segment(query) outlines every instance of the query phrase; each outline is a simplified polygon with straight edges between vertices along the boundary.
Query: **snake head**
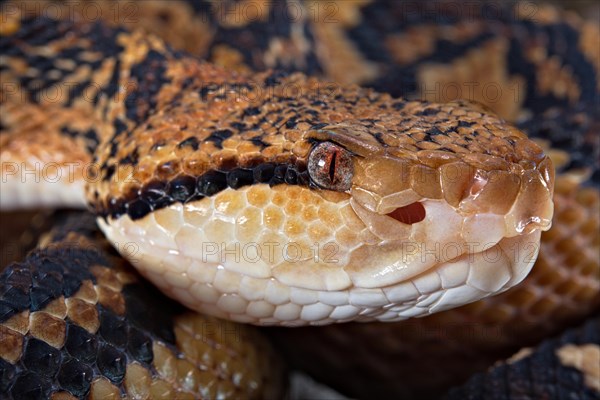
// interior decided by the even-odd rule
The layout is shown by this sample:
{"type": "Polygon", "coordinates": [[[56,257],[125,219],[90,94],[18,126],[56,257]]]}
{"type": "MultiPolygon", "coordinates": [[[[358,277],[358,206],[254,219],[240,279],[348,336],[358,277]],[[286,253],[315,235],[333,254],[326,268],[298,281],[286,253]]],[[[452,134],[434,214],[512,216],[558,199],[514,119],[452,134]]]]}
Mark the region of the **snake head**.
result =
{"type": "Polygon", "coordinates": [[[265,85],[250,85],[245,77],[187,64],[172,69],[183,68],[217,83],[181,79],[177,100],[123,136],[113,156],[111,146],[101,149],[102,177],[89,191],[103,230],[114,243],[135,243],[134,265],[163,291],[189,307],[218,317],[265,325],[324,324],[354,320],[398,320],[451,308],[506,290],[522,280],[536,260],[541,230],[549,228],[552,210],[553,167],[543,151],[518,130],[480,107],[460,102],[441,104],[402,100],[356,87],[343,88],[332,96],[324,96],[320,81],[299,74],[273,75],[268,72],[254,78],[265,85]],[[238,96],[238,87],[257,92],[255,96],[238,96]],[[132,184],[116,178],[130,172],[132,184]],[[291,96],[288,88],[299,88],[299,95],[291,96]]]}
{"type": "MultiPolygon", "coordinates": [[[[554,174],[552,163],[540,148],[519,131],[487,111],[465,102],[438,105],[415,102],[405,104],[411,115],[426,114],[435,116],[409,120],[404,131],[391,130],[383,124],[375,126],[340,124],[323,127],[307,135],[316,142],[308,158],[308,172],[317,187],[347,194],[353,213],[345,213],[354,229],[363,229],[366,245],[355,249],[348,264],[353,283],[363,287],[374,288],[404,282],[412,287],[416,282],[437,281],[440,286],[452,289],[439,276],[440,271],[445,271],[463,284],[460,300],[464,300],[464,293],[472,289],[473,299],[485,292],[492,293],[503,290],[521,281],[527,273],[536,257],[540,231],[549,229],[553,211],[552,197],[554,174]]],[[[439,301],[437,310],[457,305],[452,301],[439,301]]]]}

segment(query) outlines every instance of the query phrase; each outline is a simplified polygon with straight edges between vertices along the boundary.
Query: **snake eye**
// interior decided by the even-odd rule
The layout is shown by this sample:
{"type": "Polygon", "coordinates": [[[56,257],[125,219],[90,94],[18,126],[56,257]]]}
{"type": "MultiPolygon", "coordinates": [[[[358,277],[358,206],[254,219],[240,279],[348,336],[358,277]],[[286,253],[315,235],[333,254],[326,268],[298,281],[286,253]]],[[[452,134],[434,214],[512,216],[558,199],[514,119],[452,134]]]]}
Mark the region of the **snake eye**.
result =
{"type": "Polygon", "coordinates": [[[345,191],[351,189],[353,174],[353,163],[352,156],[348,151],[341,147],[329,142],[323,142],[314,147],[311,152],[308,159],[308,171],[311,178],[317,185],[325,189],[339,191],[345,191]]]}

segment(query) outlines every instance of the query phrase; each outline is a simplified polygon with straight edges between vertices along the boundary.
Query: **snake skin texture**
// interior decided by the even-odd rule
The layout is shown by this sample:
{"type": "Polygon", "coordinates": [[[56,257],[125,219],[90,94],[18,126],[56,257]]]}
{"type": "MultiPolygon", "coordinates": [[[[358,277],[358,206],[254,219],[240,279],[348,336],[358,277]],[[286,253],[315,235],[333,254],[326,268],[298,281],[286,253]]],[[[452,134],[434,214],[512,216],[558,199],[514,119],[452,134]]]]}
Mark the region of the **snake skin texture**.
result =
{"type": "MultiPolygon", "coordinates": [[[[3,166],[15,165],[15,155],[39,136],[73,135],[75,113],[89,125],[96,118],[94,132],[75,139],[96,137],[100,145],[88,148],[99,171],[86,184],[89,205],[98,216],[101,229],[115,244],[132,240],[139,244],[137,268],[167,294],[193,309],[219,317],[264,325],[324,324],[354,320],[399,320],[445,310],[510,288],[525,278],[537,254],[519,258],[511,249],[537,246],[540,231],[550,228],[554,174],[550,158],[524,134],[477,104],[460,101],[442,103],[402,100],[355,86],[341,86],[326,95],[327,83],[304,75],[269,72],[252,75],[232,72],[171,50],[155,37],[82,21],[14,15],[0,42],[8,51],[3,76],[16,87],[2,105],[14,116],[7,124],[3,166]],[[65,79],[54,65],[70,61],[76,85],[57,104],[45,104],[39,93],[65,79]],[[43,104],[45,112],[64,116],[42,129],[30,124],[27,113],[43,104]],[[295,261],[283,250],[273,257],[264,254],[267,243],[294,244],[300,254],[295,261]],[[252,261],[244,254],[226,258],[222,252],[236,252],[230,245],[261,247],[252,261]],[[335,262],[313,255],[313,244],[324,247],[329,243],[335,244],[335,262]],[[427,249],[452,244],[456,250],[428,258],[427,249]],[[205,244],[224,244],[220,257],[208,253],[205,244]],[[501,255],[493,263],[486,254],[492,250],[501,255]],[[421,209],[422,218],[403,219],[421,209]],[[42,52],[41,61],[30,55],[42,52]]],[[[15,175],[2,193],[24,186],[15,175]]]]}
{"type": "MultiPolygon", "coordinates": [[[[599,243],[598,226],[599,94],[598,24],[548,6],[526,3],[470,2],[469,19],[454,1],[412,2],[389,1],[305,2],[299,5],[313,12],[320,11],[322,18],[295,19],[275,18],[294,2],[270,2],[268,17],[248,23],[240,12],[249,2],[150,2],[144,7],[102,1],[95,3],[106,9],[122,4],[119,24],[143,28],[158,34],[176,48],[197,54],[231,70],[246,72],[274,67],[290,71],[302,70],[312,75],[323,75],[344,83],[358,83],[387,93],[438,102],[451,101],[463,94],[484,104],[534,138],[538,137],[561,151],[551,155],[560,172],[569,171],[567,178],[556,178],[553,227],[542,235],[541,253],[532,272],[523,284],[501,295],[434,316],[397,324],[353,324],[323,328],[269,332],[296,367],[302,368],[349,395],[363,398],[398,396],[429,399],[445,392],[447,388],[486,368],[497,359],[506,358],[523,345],[536,345],[539,341],[589,317],[598,307],[599,243]],[[502,87],[499,98],[478,89],[502,87]]],[[[6,111],[17,120],[26,120],[33,127],[47,124],[50,128],[36,139],[42,149],[56,138],[70,137],[73,146],[61,150],[72,159],[90,162],[89,152],[80,149],[98,144],[97,119],[82,120],[77,113],[48,113],[43,106],[14,107],[6,111]]],[[[528,367],[516,370],[506,366],[489,379],[480,378],[449,396],[480,398],[501,385],[511,387],[506,374],[518,383],[528,367]]],[[[580,398],[598,398],[592,387],[579,391],[571,385],[567,391],[529,392],[529,399],[541,394],[555,395],[580,394],[580,398]]],[[[543,359],[572,365],[596,351],[585,346],[581,354],[543,359]]],[[[185,160],[183,148],[192,148],[198,143],[182,139],[174,154],[185,160]]],[[[80,187],[63,193],[64,198],[82,202],[80,187]]],[[[140,67],[138,74],[148,76],[161,69],[158,61],[146,70],[140,67]]],[[[174,193],[188,193],[189,181],[176,182],[174,193]]],[[[230,137],[222,132],[209,140],[217,147],[230,137]]],[[[205,95],[219,97],[221,93],[208,87],[205,95]]],[[[144,93],[151,93],[160,82],[152,81],[144,93]]],[[[290,79],[288,72],[264,77],[290,79]]],[[[277,176],[285,181],[288,169],[281,168],[277,176]]],[[[517,392],[507,389],[499,395],[509,398],[517,392]]],[[[557,374],[572,373],[572,369],[557,368],[557,374]]],[[[235,175],[233,181],[248,179],[248,175],[235,175]]],[[[129,152],[120,158],[130,160],[136,155],[129,152]]],[[[567,381],[581,384],[581,375],[567,381]]],[[[570,347],[567,353],[580,354],[570,347]]]]}
{"type": "Polygon", "coordinates": [[[141,279],[132,266],[122,259],[101,236],[89,214],[76,213],[58,218],[54,229],[43,238],[42,244],[23,261],[9,265],[0,277],[0,396],[4,399],[67,399],[78,398],[103,399],[127,397],[136,398],[192,399],[197,398],[278,398],[282,394],[284,367],[263,337],[253,328],[196,314],[167,299],[141,279]]]}
{"type": "Polygon", "coordinates": [[[461,387],[453,389],[444,398],[449,400],[454,399],[486,399],[535,398],[539,399],[546,398],[600,399],[600,318],[595,316],[581,326],[569,330],[558,338],[547,340],[534,349],[524,349],[506,361],[495,366],[485,374],[477,374],[461,387]]]}

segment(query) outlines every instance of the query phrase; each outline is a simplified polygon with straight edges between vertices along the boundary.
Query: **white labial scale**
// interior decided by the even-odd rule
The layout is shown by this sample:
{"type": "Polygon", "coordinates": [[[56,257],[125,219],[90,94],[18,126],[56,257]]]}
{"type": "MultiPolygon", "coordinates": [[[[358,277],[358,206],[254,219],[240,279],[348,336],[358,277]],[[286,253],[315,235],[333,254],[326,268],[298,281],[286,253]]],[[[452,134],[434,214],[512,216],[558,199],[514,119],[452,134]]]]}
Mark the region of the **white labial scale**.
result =
{"type": "MultiPolygon", "coordinates": [[[[537,252],[532,246],[539,242],[539,232],[504,240],[486,252],[460,256],[445,262],[434,263],[417,274],[418,267],[406,273],[409,278],[381,287],[361,287],[356,270],[347,273],[340,265],[313,265],[305,272],[292,263],[270,264],[240,260],[234,252],[225,261],[219,247],[223,244],[232,246],[233,219],[221,216],[211,220],[215,213],[198,203],[194,206],[175,204],[136,221],[124,216],[106,223],[100,219],[99,224],[111,243],[145,275],[168,295],[199,311],[239,321],[261,324],[314,325],[333,321],[368,320],[379,319],[388,321],[424,315],[477,300],[497,291],[503,290],[521,281],[531,268],[537,252]],[[319,279],[315,287],[301,287],[309,274],[319,279]],[[277,267],[285,282],[270,275],[277,267]],[[136,251],[128,253],[124,244],[135,244],[136,251]],[[163,248],[173,242],[177,248],[163,248]],[[208,249],[205,244],[218,246],[208,249]]],[[[465,237],[456,240],[466,240],[484,234],[479,220],[467,219],[465,237]]],[[[285,242],[286,236],[277,230],[267,232],[263,229],[259,236],[267,240],[274,239],[285,242]]],[[[428,208],[433,216],[445,219],[447,210],[441,204],[433,204],[428,208]]],[[[430,233],[439,239],[448,232],[445,227],[430,233]]],[[[485,240],[493,240],[499,233],[493,226],[485,240]]],[[[497,225],[496,218],[487,216],[488,224],[497,225]]],[[[408,261],[413,263],[421,257],[417,255],[408,261]]]]}
{"type": "Polygon", "coordinates": [[[241,285],[242,275],[226,270],[219,266],[215,275],[215,278],[213,282],[213,287],[221,293],[227,294],[238,293],[241,285]]]}
{"type": "Polygon", "coordinates": [[[248,302],[240,296],[233,294],[227,294],[221,296],[217,302],[217,307],[218,307],[226,312],[234,314],[241,314],[245,312],[247,305],[248,307],[248,302]]]}
{"type": "Polygon", "coordinates": [[[418,224],[423,227],[427,241],[421,251],[421,255],[422,259],[433,256],[439,259],[444,257],[444,249],[449,245],[462,244],[463,241],[461,235],[463,228],[464,217],[461,215],[448,204],[441,201],[427,200],[422,202],[426,212],[426,218],[418,224]]]}
{"type": "Polygon", "coordinates": [[[185,273],[168,271],[163,274],[164,279],[168,282],[172,289],[178,293],[183,293],[189,291],[189,287],[194,283],[189,279],[185,273]]]}
{"type": "Polygon", "coordinates": [[[470,269],[467,260],[468,256],[464,256],[459,259],[452,262],[443,263],[437,270],[441,280],[442,287],[446,289],[461,286],[466,283],[470,269]]]}
{"type": "Polygon", "coordinates": [[[155,220],[153,212],[148,215],[148,222],[145,228],[146,234],[149,238],[149,243],[153,246],[157,246],[166,249],[176,249],[178,246],[176,241],[175,236],[168,231],[155,220]]]}
{"type": "Polygon", "coordinates": [[[383,309],[379,307],[368,307],[370,308],[365,308],[360,311],[359,315],[365,317],[370,317],[371,319],[383,313],[383,309]]]}
{"type": "Polygon", "coordinates": [[[302,308],[298,304],[288,303],[287,304],[279,305],[276,308],[273,317],[280,321],[295,321],[299,319],[302,308]]]}
{"type": "Polygon", "coordinates": [[[200,262],[216,264],[221,262],[219,253],[213,254],[212,245],[208,240],[203,231],[197,228],[186,225],[183,225],[174,236],[176,247],[180,252],[188,257],[200,262]]]}
{"type": "Polygon", "coordinates": [[[318,294],[319,301],[325,304],[336,306],[340,306],[344,305],[349,304],[349,295],[347,291],[333,291],[329,292],[323,291],[319,291],[318,294]]]}
{"type": "Polygon", "coordinates": [[[412,303],[403,304],[399,305],[394,305],[394,306],[389,308],[389,311],[397,314],[400,312],[414,307],[416,302],[412,302],[412,303]]]}
{"type": "Polygon", "coordinates": [[[352,288],[350,290],[349,303],[358,307],[369,307],[376,308],[381,307],[389,302],[389,301],[380,289],[374,289],[352,288]]]}
{"type": "Polygon", "coordinates": [[[247,276],[244,276],[240,282],[239,292],[241,296],[250,301],[262,300],[264,298],[266,289],[269,281],[268,279],[259,279],[247,276]]]}
{"type": "Polygon", "coordinates": [[[190,290],[179,290],[181,291],[177,291],[177,300],[189,307],[197,302],[196,301],[196,300],[192,295],[190,290]]]}
{"type": "Polygon", "coordinates": [[[264,299],[272,304],[278,305],[288,303],[290,299],[290,287],[285,286],[273,279],[271,279],[267,285],[265,293],[264,299]]]}
{"type": "Polygon", "coordinates": [[[298,286],[316,290],[342,290],[350,287],[352,283],[349,278],[347,273],[338,264],[330,264],[316,263],[311,260],[303,262],[292,262],[284,261],[273,267],[272,271],[275,278],[284,284],[291,286],[298,286]]]}
{"type": "Polygon", "coordinates": [[[493,293],[501,289],[511,278],[511,269],[510,271],[511,260],[508,260],[506,256],[498,245],[481,253],[478,253],[474,256],[477,258],[476,267],[470,268],[467,280],[467,284],[484,292],[493,293]]]}
{"type": "Polygon", "coordinates": [[[334,319],[339,321],[351,319],[360,314],[360,308],[356,307],[352,305],[343,305],[335,307],[335,308],[329,316],[334,319]]]}
{"type": "Polygon", "coordinates": [[[316,304],[305,305],[302,309],[300,317],[301,320],[306,321],[312,322],[313,321],[317,321],[325,319],[329,317],[334,308],[334,307],[320,303],[314,303],[316,304]]]}
{"type": "Polygon", "coordinates": [[[469,245],[473,252],[479,252],[496,244],[506,235],[505,223],[503,215],[490,214],[484,213],[486,214],[476,214],[465,218],[462,233],[463,240],[469,245]]]}
{"type": "Polygon", "coordinates": [[[413,279],[413,283],[418,291],[423,294],[433,293],[441,288],[441,280],[435,269],[429,271],[422,275],[413,279]]]}
{"type": "Polygon", "coordinates": [[[417,302],[417,306],[420,307],[427,309],[431,309],[434,304],[439,301],[443,293],[443,291],[436,291],[436,292],[428,294],[424,296],[417,302]]]}
{"type": "Polygon", "coordinates": [[[407,281],[388,287],[383,288],[383,292],[390,301],[395,304],[399,304],[416,299],[420,294],[412,281],[407,281]]]}
{"type": "Polygon", "coordinates": [[[535,262],[539,253],[540,247],[540,241],[541,231],[535,231],[526,235],[503,239],[499,244],[501,249],[506,255],[509,260],[513,261],[511,265],[511,277],[502,288],[506,289],[514,286],[521,282],[529,273],[535,262]]]}
{"type": "Polygon", "coordinates": [[[215,288],[208,284],[196,283],[191,286],[190,291],[193,297],[197,300],[199,304],[216,304],[221,294],[215,288]]]}
{"type": "Polygon", "coordinates": [[[399,312],[398,314],[399,320],[426,315],[428,314],[427,309],[416,306],[415,306],[399,312]]]}
{"type": "Polygon", "coordinates": [[[478,300],[487,296],[487,293],[467,285],[464,285],[455,287],[445,290],[435,306],[432,307],[431,312],[437,312],[452,308],[463,304],[467,304],[478,300]]]}
{"type": "Polygon", "coordinates": [[[266,318],[272,316],[275,310],[275,305],[263,300],[253,301],[248,304],[246,311],[248,314],[256,318],[266,318]]]}
{"type": "Polygon", "coordinates": [[[380,321],[385,321],[391,322],[397,320],[398,320],[398,315],[396,312],[390,311],[386,311],[386,312],[378,316],[377,319],[380,321]]]}
{"type": "Polygon", "coordinates": [[[291,302],[301,305],[308,305],[313,304],[318,302],[319,292],[312,290],[300,288],[292,287],[290,290],[290,298],[291,302]]]}
{"type": "Polygon", "coordinates": [[[187,271],[190,269],[194,259],[179,254],[175,251],[168,251],[163,260],[163,264],[170,266],[167,273],[180,275],[185,274],[187,275],[187,271]]]}
{"type": "MultiPolygon", "coordinates": [[[[462,238],[460,233],[463,228],[464,217],[445,202],[434,200],[427,200],[421,202],[427,212],[424,220],[411,225],[409,229],[405,229],[407,235],[390,238],[372,246],[364,246],[356,250],[353,255],[353,261],[361,267],[349,266],[346,270],[355,286],[362,287],[389,287],[401,282],[410,280],[450,258],[458,256],[465,251],[462,238]],[[450,250],[458,249],[457,253],[452,256],[447,256],[450,250]]],[[[389,217],[379,215],[378,219],[385,218],[379,223],[388,225],[400,223],[389,217]]],[[[361,218],[368,218],[369,213],[363,213],[361,218]]]]}
{"type": "Polygon", "coordinates": [[[195,282],[200,283],[211,283],[214,281],[218,266],[217,264],[211,265],[207,265],[207,263],[203,263],[195,259],[194,259],[187,270],[187,276],[195,282]]]}
{"type": "Polygon", "coordinates": [[[230,318],[233,319],[231,320],[241,323],[250,324],[254,324],[258,323],[258,319],[247,314],[236,314],[230,318]]]}

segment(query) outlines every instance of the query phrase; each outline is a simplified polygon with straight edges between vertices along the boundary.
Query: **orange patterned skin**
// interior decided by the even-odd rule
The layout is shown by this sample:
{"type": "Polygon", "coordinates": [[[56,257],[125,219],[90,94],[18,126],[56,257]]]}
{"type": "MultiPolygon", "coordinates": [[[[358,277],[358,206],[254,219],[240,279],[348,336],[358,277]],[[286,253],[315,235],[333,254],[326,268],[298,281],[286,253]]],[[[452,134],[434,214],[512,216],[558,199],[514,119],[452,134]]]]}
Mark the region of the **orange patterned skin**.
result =
{"type": "MultiPolygon", "coordinates": [[[[419,70],[420,85],[426,85],[426,82],[433,80],[443,80],[447,76],[454,76],[457,70],[466,69],[470,71],[467,75],[475,73],[476,74],[482,72],[486,73],[490,69],[494,70],[491,74],[497,82],[506,79],[506,67],[502,62],[508,54],[506,43],[501,40],[497,43],[493,42],[484,46],[473,45],[471,54],[465,56],[466,62],[460,62],[456,63],[450,67],[448,61],[440,62],[444,66],[433,71],[427,67],[419,70]],[[496,60],[493,62],[485,62],[490,59],[496,60]]],[[[355,77],[350,73],[343,73],[337,77],[344,77],[348,76],[349,81],[365,83],[369,83],[369,80],[375,80],[374,86],[386,89],[388,83],[385,79],[381,80],[380,78],[385,78],[385,74],[379,75],[381,70],[373,69],[368,59],[363,59],[364,55],[361,55],[359,51],[352,50],[352,41],[340,42],[339,37],[344,38],[348,33],[343,31],[349,31],[348,27],[356,27],[361,20],[364,22],[368,20],[360,18],[360,12],[356,11],[362,8],[366,11],[370,5],[359,2],[348,6],[349,10],[343,12],[348,19],[343,21],[345,24],[342,29],[337,26],[333,26],[328,27],[329,33],[326,28],[322,31],[317,31],[319,39],[324,43],[331,39],[331,44],[328,49],[344,49],[345,46],[341,46],[340,43],[346,44],[350,43],[350,52],[345,54],[350,54],[350,63],[346,62],[347,58],[335,57],[330,57],[329,60],[338,60],[338,62],[349,70],[362,72],[377,71],[376,73],[366,77],[361,76],[355,77]],[[341,32],[329,32],[332,30],[338,30],[341,32]],[[354,68],[350,67],[353,65],[357,66],[354,68]],[[351,63],[359,59],[353,64],[351,63]]],[[[535,76],[540,78],[535,90],[536,96],[539,92],[541,97],[544,93],[554,92],[550,93],[557,98],[567,98],[570,103],[577,102],[579,98],[585,100],[584,91],[580,86],[581,78],[576,75],[570,75],[567,67],[563,67],[555,62],[557,56],[549,54],[545,55],[541,54],[539,50],[540,45],[534,45],[527,51],[532,60],[535,61],[535,76]],[[553,84],[557,81],[563,82],[565,85],[553,84]],[[566,86],[566,90],[553,89],[566,86]]],[[[164,169],[158,170],[157,166],[151,165],[139,176],[143,182],[145,178],[151,175],[157,178],[164,176],[174,176],[179,177],[183,175],[196,176],[197,171],[206,171],[206,165],[213,165],[210,155],[202,155],[200,158],[200,166],[198,166],[198,160],[187,156],[191,155],[180,149],[167,146],[161,156],[166,154],[165,161],[176,159],[180,159],[184,160],[189,159],[191,163],[181,166],[177,163],[175,165],[167,163],[164,169]],[[153,172],[147,172],[148,170],[153,172]]],[[[594,129],[593,119],[585,108],[581,111],[574,107],[575,113],[570,114],[570,116],[576,116],[570,121],[565,121],[562,114],[558,114],[551,110],[543,116],[549,121],[553,121],[556,117],[558,131],[565,128],[562,124],[574,124],[577,128],[575,129],[587,130],[587,134],[580,137],[585,137],[584,143],[589,143],[592,149],[594,145],[594,132],[597,132],[597,125],[594,129]],[[591,117],[592,121],[591,126],[589,121],[591,117]]],[[[393,54],[394,49],[401,52],[393,55],[396,61],[399,65],[405,64],[410,66],[411,62],[420,63],[422,54],[416,56],[407,51],[405,53],[402,46],[394,46],[395,41],[401,44],[404,38],[391,35],[390,40],[385,43],[393,54]]],[[[597,29],[592,25],[587,25],[581,29],[580,43],[577,47],[581,49],[583,55],[594,60],[594,49],[592,44],[596,42],[597,34],[597,29]]],[[[504,99],[499,106],[497,103],[487,105],[493,107],[495,111],[510,119],[515,119],[517,115],[523,115],[524,110],[526,115],[530,110],[522,104],[515,108],[513,103],[504,99]]],[[[237,136],[238,131],[235,131],[236,136],[232,135],[231,143],[226,140],[226,145],[230,144],[231,148],[248,150],[248,154],[256,155],[257,149],[256,142],[244,140],[254,138],[253,133],[239,140],[237,136]]],[[[544,7],[543,14],[537,14],[538,18],[541,15],[543,19],[534,21],[542,26],[553,26],[561,21],[562,15],[544,7]]],[[[409,36],[416,41],[419,37],[428,38],[432,36],[436,38],[436,35],[442,36],[447,33],[442,29],[435,27],[429,30],[425,29],[425,34],[419,34],[419,29],[415,29],[416,32],[411,32],[409,36]]],[[[211,55],[218,57],[220,54],[223,58],[221,60],[225,65],[229,61],[233,60],[235,62],[240,60],[240,53],[228,48],[225,52],[217,52],[211,55]]],[[[461,29],[464,29],[463,38],[475,37],[480,34],[483,29],[480,25],[474,24],[474,27],[460,27],[456,28],[459,34],[461,29]]],[[[528,122],[522,125],[529,133],[543,132],[551,129],[541,124],[533,123],[528,122]]],[[[142,188],[135,184],[130,186],[124,185],[120,185],[116,191],[120,193],[118,189],[123,189],[126,195],[121,198],[130,202],[132,194],[138,189],[142,188]]],[[[421,46],[417,43],[415,47],[417,52],[425,52],[425,57],[435,52],[438,46],[421,46]]],[[[172,134],[182,131],[181,124],[178,120],[174,123],[163,127],[172,134]]],[[[532,296],[519,297],[518,290],[512,295],[517,304],[521,304],[519,299],[525,299],[521,301],[532,299],[534,305],[539,299],[532,296]]],[[[567,25],[580,30],[580,22],[575,16],[569,16],[567,25]]],[[[345,69],[338,66],[333,65],[325,67],[329,74],[339,71],[343,71],[345,69]]],[[[326,119],[330,118],[327,110],[323,111],[321,107],[317,107],[320,118],[326,119]]],[[[546,303],[533,308],[540,310],[548,310],[553,308],[546,303]]],[[[566,282],[560,286],[566,288],[571,287],[573,280],[568,277],[566,282]]],[[[587,313],[588,307],[577,309],[574,314],[581,312],[582,316],[587,313]]],[[[524,10],[524,13],[520,16],[524,20],[530,20],[528,10],[524,10]]],[[[477,303],[473,308],[482,307],[478,310],[486,310],[485,306],[479,304],[490,304],[488,303],[477,303]]],[[[227,160],[226,156],[215,161],[215,165],[221,166],[220,162],[227,160]]],[[[554,279],[541,279],[542,286],[549,282],[554,282],[554,279]]],[[[442,320],[446,314],[448,319],[454,318],[452,313],[439,315],[442,320]]],[[[594,264],[591,262],[585,271],[594,270],[594,264]]],[[[218,97],[218,94],[210,93],[210,90],[205,93],[212,97],[218,97]]],[[[590,285],[590,280],[586,278],[581,281],[586,285],[590,285]]],[[[432,92],[426,92],[438,99],[441,98],[432,92]]],[[[582,301],[586,302],[591,296],[583,296],[582,301]]],[[[190,45],[191,41],[183,41],[182,45],[190,45]]],[[[236,115],[240,116],[244,114],[240,108],[236,115]]],[[[156,29],[160,30],[161,26],[158,24],[153,24],[156,29]]],[[[132,153],[130,152],[121,157],[126,159],[132,153]]],[[[507,85],[516,83],[512,80],[507,80],[507,85]]],[[[428,193],[436,192],[435,188],[429,189],[428,193]]],[[[507,296],[500,296],[497,301],[501,301],[507,296]]],[[[235,80],[245,78],[237,76],[231,79],[235,80]]],[[[531,106],[532,102],[531,98],[529,98],[527,105],[531,106]]],[[[242,66],[237,69],[247,70],[246,66],[242,66]]],[[[592,279],[591,282],[592,286],[598,282],[592,279]]],[[[533,326],[537,326],[538,321],[533,321],[533,326]]],[[[595,67],[596,74],[598,69],[598,65],[596,62],[595,67]]],[[[516,320],[519,321],[520,316],[517,312],[516,320]]],[[[175,114],[180,113],[181,110],[174,110],[175,114]]],[[[596,218],[592,214],[591,218],[592,222],[596,218]]],[[[193,146],[194,141],[192,139],[189,143],[193,146]]],[[[223,138],[216,137],[216,142],[223,138]]],[[[182,29],[185,30],[184,24],[181,23],[182,29]]],[[[431,39],[430,42],[434,43],[436,39],[431,39]]],[[[168,101],[169,95],[163,98],[168,101]]],[[[595,239],[591,239],[597,243],[597,235],[595,239]]],[[[584,277],[591,276],[587,272],[584,277]]],[[[285,80],[292,79],[285,76],[285,80]]],[[[171,27],[169,24],[168,29],[172,31],[171,27]]],[[[347,6],[342,4],[342,9],[347,6]]],[[[152,15],[152,10],[147,12],[152,15]]],[[[252,155],[247,158],[252,160],[252,155]]],[[[558,204],[563,204],[557,199],[558,204]]],[[[173,35],[179,38],[183,36],[173,35]]],[[[542,39],[539,43],[545,43],[542,39]]],[[[226,73],[225,75],[229,76],[232,74],[226,73]]],[[[309,106],[309,109],[313,110],[315,109],[309,106]]],[[[565,115],[569,118],[569,112],[565,115]]],[[[182,142],[186,139],[182,136],[182,142]]],[[[294,162],[299,161],[295,157],[294,162]]],[[[505,310],[501,304],[499,307],[505,310]]],[[[174,7],[175,11],[180,8],[174,7]]],[[[451,99],[442,98],[446,101],[451,99]]],[[[476,318],[482,317],[483,313],[476,318]]],[[[198,124],[197,120],[192,122],[198,124]]],[[[592,307],[595,303],[591,301],[592,307]]],[[[460,35],[457,35],[460,42],[460,35]]],[[[177,85],[176,89],[181,89],[177,85]]],[[[416,132],[418,136],[421,132],[416,132]]],[[[207,137],[201,135],[200,138],[207,137]]],[[[109,185],[101,184],[105,187],[109,185]]],[[[107,203],[112,203],[108,199],[107,203]]],[[[115,211],[115,215],[120,213],[115,211]]],[[[176,42],[177,38],[172,39],[176,42]]],[[[300,161],[299,165],[304,164],[300,161]]],[[[218,102],[223,99],[217,99],[218,102]]],[[[579,206],[574,207],[577,210],[579,206]]],[[[418,103],[415,107],[419,107],[418,103]]],[[[264,117],[261,113],[260,117],[264,117]]],[[[104,192],[100,189],[100,193],[104,192]]],[[[566,276],[570,276],[568,272],[566,276]]],[[[530,278],[527,282],[531,282],[530,278]]],[[[200,88],[197,85],[196,89],[200,88]]],[[[369,125],[368,128],[373,128],[369,125]]],[[[207,50],[200,50],[202,52],[207,50]]],[[[215,154],[220,152],[218,150],[215,154]]],[[[500,314],[504,315],[502,311],[500,314]]],[[[299,79],[295,77],[293,79],[299,79]]],[[[534,96],[534,99],[538,98],[534,96]]],[[[483,100],[478,98],[477,100],[483,100]]],[[[186,146],[180,146],[185,148],[186,146]]],[[[505,295],[509,295],[510,292],[505,295]]],[[[568,313],[570,314],[573,310],[568,313]]],[[[569,291],[571,290],[563,289],[569,291]]]]}

